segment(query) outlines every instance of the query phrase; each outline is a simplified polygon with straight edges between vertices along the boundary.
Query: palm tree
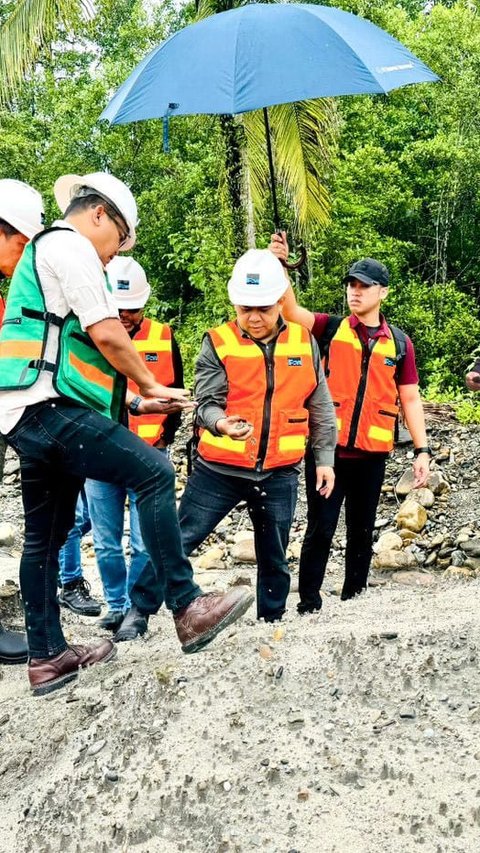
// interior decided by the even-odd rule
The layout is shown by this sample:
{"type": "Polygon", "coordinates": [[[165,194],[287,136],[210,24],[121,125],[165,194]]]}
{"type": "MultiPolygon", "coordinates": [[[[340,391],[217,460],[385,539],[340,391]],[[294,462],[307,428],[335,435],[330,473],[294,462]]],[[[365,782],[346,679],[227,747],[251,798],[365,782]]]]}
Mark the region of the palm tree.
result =
{"type": "MultiPolygon", "coordinates": [[[[304,240],[315,227],[327,223],[329,218],[330,200],[325,184],[325,176],[332,159],[338,133],[338,123],[334,100],[329,99],[317,99],[271,107],[268,110],[276,172],[287,201],[291,205],[294,215],[294,233],[304,240]]],[[[221,124],[227,154],[226,175],[238,246],[245,247],[247,214],[246,199],[250,200],[257,214],[264,210],[270,186],[263,111],[256,111],[237,117],[221,116],[221,124]]],[[[243,5],[249,0],[196,0],[197,20],[243,5]]]]}
{"type": "Polygon", "coordinates": [[[59,22],[67,29],[75,29],[83,15],[91,15],[94,9],[90,0],[19,0],[14,5],[13,11],[0,25],[0,104],[7,104],[11,102],[19,88],[24,77],[34,66],[42,51],[55,37],[59,22]]]}

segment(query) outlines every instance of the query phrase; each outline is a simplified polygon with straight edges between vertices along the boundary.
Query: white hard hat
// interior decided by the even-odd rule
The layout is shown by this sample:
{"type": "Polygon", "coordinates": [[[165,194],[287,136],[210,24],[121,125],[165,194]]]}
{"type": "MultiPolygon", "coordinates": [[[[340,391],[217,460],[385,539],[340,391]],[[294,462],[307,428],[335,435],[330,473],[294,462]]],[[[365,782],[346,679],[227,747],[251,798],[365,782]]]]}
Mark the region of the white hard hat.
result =
{"type": "Polygon", "coordinates": [[[39,192],[23,182],[15,179],[1,179],[0,184],[0,219],[2,219],[22,234],[30,239],[44,229],[45,216],[42,198],[39,192]]]}
{"type": "Polygon", "coordinates": [[[288,282],[281,264],[275,255],[268,249],[250,249],[238,259],[234,267],[228,285],[228,294],[232,304],[248,306],[266,306],[273,305],[285,292],[288,286],[288,282]]]}
{"type": "Polygon", "coordinates": [[[116,256],[106,265],[106,271],[118,309],[143,308],[149,298],[151,290],[143,267],[131,257],[123,256],[116,256]]]}
{"type": "Polygon", "coordinates": [[[122,251],[127,251],[134,246],[136,239],[135,229],[138,221],[136,202],[129,188],[122,181],[110,174],[103,172],[97,172],[81,176],[73,174],[64,175],[57,179],[54,186],[54,196],[63,214],[72,200],[80,194],[80,190],[85,187],[90,188],[103,197],[116,209],[125,221],[129,232],[127,240],[122,246],[122,251]]]}

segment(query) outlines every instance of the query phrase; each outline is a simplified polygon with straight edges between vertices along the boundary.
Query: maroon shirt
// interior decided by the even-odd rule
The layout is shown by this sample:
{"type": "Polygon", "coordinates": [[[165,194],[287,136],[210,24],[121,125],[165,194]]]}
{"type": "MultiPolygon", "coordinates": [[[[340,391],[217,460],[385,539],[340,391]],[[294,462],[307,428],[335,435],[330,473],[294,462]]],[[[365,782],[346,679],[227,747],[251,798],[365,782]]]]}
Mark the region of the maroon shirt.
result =
{"type": "MultiPolygon", "coordinates": [[[[404,359],[398,370],[397,385],[403,385],[418,384],[419,379],[415,361],[414,347],[410,338],[406,335],[406,350],[404,359]]],[[[366,344],[370,338],[376,338],[384,336],[391,338],[392,334],[383,315],[380,315],[380,325],[378,329],[373,335],[369,334],[367,328],[357,316],[353,314],[348,317],[351,328],[355,330],[362,341],[366,344]]],[[[311,331],[313,336],[319,344],[325,331],[330,314],[323,313],[314,313],[315,320],[311,331]]],[[[371,453],[355,448],[350,450],[337,446],[338,455],[344,458],[361,458],[371,453]]]]}

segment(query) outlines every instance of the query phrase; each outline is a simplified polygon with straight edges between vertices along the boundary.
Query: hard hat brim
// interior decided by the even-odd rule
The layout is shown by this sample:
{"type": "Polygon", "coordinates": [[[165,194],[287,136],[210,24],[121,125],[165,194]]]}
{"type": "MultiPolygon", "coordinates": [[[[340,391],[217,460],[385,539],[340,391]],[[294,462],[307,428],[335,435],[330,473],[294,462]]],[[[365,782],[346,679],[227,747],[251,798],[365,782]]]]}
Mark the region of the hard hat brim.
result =
{"type": "MultiPolygon", "coordinates": [[[[55,198],[60,209],[63,215],[72,200],[72,189],[76,186],[85,184],[85,176],[73,174],[69,174],[59,177],[56,181],[53,189],[55,198]]],[[[120,251],[125,252],[131,249],[135,245],[136,239],[135,227],[129,223],[130,233],[120,251]]],[[[95,181],[88,180],[88,185],[98,192],[101,196],[105,196],[104,188],[95,186],[95,181]]],[[[112,200],[111,204],[116,207],[115,203],[112,200]]]]}

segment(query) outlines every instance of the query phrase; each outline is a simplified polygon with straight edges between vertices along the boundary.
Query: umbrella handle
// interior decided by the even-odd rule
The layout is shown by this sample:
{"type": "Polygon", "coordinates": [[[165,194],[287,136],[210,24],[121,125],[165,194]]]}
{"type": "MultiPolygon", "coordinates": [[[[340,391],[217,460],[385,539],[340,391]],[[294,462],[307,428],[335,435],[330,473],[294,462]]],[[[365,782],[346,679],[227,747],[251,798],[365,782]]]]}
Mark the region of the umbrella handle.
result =
{"type": "MultiPolygon", "coordinates": [[[[299,258],[295,261],[290,262],[287,260],[280,259],[282,264],[286,269],[290,271],[299,269],[305,264],[307,257],[307,252],[304,246],[302,244],[299,248],[300,254],[299,258]]],[[[276,228],[276,232],[278,236],[282,236],[282,230],[278,225],[276,228]]]]}
{"type": "Polygon", "coordinates": [[[304,246],[300,246],[300,256],[296,261],[290,262],[281,260],[281,262],[286,269],[290,271],[300,269],[305,263],[307,259],[307,252],[304,246]]]}

